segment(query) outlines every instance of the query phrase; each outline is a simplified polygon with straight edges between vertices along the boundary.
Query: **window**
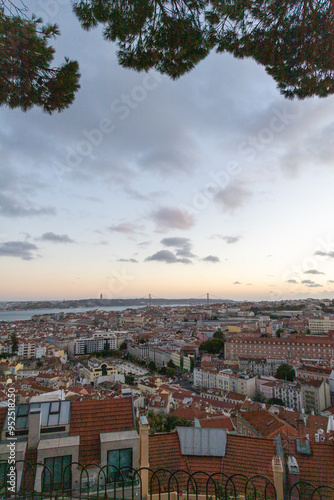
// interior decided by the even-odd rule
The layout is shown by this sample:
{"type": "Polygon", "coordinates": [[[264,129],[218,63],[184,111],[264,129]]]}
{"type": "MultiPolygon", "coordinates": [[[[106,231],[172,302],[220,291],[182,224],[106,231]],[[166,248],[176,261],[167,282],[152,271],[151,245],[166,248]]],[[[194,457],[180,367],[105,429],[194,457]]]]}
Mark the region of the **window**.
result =
{"type": "Polygon", "coordinates": [[[54,490],[66,490],[71,488],[71,469],[70,465],[72,461],[72,457],[73,456],[69,455],[64,456],[47,458],[43,461],[45,466],[43,473],[43,481],[42,485],[43,491],[54,490]]]}
{"type": "Polygon", "coordinates": [[[112,482],[117,477],[118,482],[123,480],[121,479],[130,479],[132,474],[132,456],[133,452],[132,448],[121,449],[108,451],[107,461],[108,463],[108,482],[112,482]]]}

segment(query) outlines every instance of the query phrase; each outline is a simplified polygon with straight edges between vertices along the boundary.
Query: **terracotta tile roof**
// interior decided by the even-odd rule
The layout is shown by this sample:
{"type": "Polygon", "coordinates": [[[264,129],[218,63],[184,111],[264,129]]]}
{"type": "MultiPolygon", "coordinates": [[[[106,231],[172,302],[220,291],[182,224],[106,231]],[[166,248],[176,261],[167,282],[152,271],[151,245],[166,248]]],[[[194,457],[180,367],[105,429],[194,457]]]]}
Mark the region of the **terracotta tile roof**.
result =
{"type": "Polygon", "coordinates": [[[286,455],[295,457],[299,466],[300,474],[290,477],[290,484],[294,484],[296,482],[301,480],[308,481],[316,485],[325,485],[327,484],[334,487],[334,448],[333,444],[310,442],[311,455],[302,454],[297,452],[296,444],[296,440],[290,440],[288,443],[283,441],[283,445],[286,455]]]}
{"type": "Polygon", "coordinates": [[[175,415],[181,417],[187,418],[189,420],[194,421],[195,418],[203,418],[206,414],[206,412],[202,410],[198,410],[194,408],[188,407],[190,408],[179,408],[171,412],[171,415],[175,415]]]}
{"type": "MultiPolygon", "coordinates": [[[[263,475],[273,480],[272,465],[272,459],[276,454],[276,448],[273,440],[260,438],[232,435],[227,435],[227,443],[225,457],[199,456],[182,456],[177,432],[156,434],[149,437],[149,459],[150,467],[154,470],[163,468],[172,471],[183,470],[192,473],[201,471],[211,475],[218,473],[223,473],[229,476],[235,474],[244,474],[250,477],[258,474],[263,475]]],[[[205,483],[208,479],[203,475],[196,475],[196,481],[200,490],[205,490],[205,483]]],[[[179,489],[183,489],[183,480],[179,479],[179,489]]],[[[236,484],[240,486],[242,481],[236,478],[236,484]]],[[[155,489],[155,491],[158,485],[154,484],[155,489]]]]}
{"type": "Polygon", "coordinates": [[[273,437],[279,432],[289,432],[289,434],[295,434],[296,432],[294,428],[280,419],[274,414],[266,410],[256,410],[245,412],[239,416],[248,423],[255,430],[263,437],[273,437]]]}
{"type": "Polygon", "coordinates": [[[199,419],[200,426],[203,428],[217,428],[226,429],[231,432],[235,430],[231,418],[226,416],[214,416],[216,417],[212,417],[201,419],[199,419]]]}
{"type": "Polygon", "coordinates": [[[100,463],[100,433],[130,430],[134,429],[132,403],[132,399],[128,397],[116,398],[97,400],[73,401],[71,405],[70,431],[69,434],[73,436],[80,435],[79,462],[85,465],[96,463],[100,463]]]}

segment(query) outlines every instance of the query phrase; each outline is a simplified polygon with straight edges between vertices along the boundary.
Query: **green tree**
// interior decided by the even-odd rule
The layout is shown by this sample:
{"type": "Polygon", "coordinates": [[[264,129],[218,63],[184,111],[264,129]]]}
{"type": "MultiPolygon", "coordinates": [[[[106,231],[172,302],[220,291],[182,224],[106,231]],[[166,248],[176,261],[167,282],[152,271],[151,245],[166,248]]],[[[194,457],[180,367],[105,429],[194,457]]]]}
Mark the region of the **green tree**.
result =
{"type": "Polygon", "coordinates": [[[276,330],[276,337],[281,338],[281,334],[285,331],[284,330],[280,328],[276,330]]]}
{"type": "Polygon", "coordinates": [[[0,0],[0,105],[6,105],[12,108],[20,108],[25,111],[37,104],[45,111],[49,113],[56,111],[60,112],[66,108],[73,102],[76,92],[79,88],[79,70],[78,63],[65,58],[65,62],[57,68],[52,66],[55,50],[49,43],[50,38],[57,37],[60,33],[57,25],[42,25],[42,19],[28,18],[24,6],[21,10],[8,0],[0,0]]]}
{"type": "Polygon", "coordinates": [[[131,374],[126,374],[125,377],[125,383],[129,385],[134,385],[135,381],[135,376],[131,374]]]}
{"type": "Polygon", "coordinates": [[[224,333],[223,331],[219,329],[220,330],[216,330],[213,335],[213,338],[216,338],[224,340],[225,336],[224,337],[224,333]]]}
{"type": "Polygon", "coordinates": [[[18,351],[18,343],[17,336],[15,332],[14,331],[11,335],[11,349],[13,354],[16,354],[18,351]]]}
{"type": "Polygon", "coordinates": [[[192,426],[192,422],[186,418],[171,414],[166,415],[162,414],[157,414],[149,410],[148,414],[148,418],[150,426],[150,433],[153,434],[161,432],[170,432],[178,426],[185,426],[189,427],[192,426]]]}
{"type": "Polygon", "coordinates": [[[151,67],[173,78],[177,78],[192,69],[214,49],[218,52],[228,52],[239,58],[251,57],[264,66],[266,70],[275,80],[281,93],[288,98],[303,98],[315,95],[323,97],[334,92],[334,72],[332,55],[334,51],[334,9],[330,0],[319,2],[315,0],[251,0],[233,0],[221,2],[214,0],[193,0],[189,2],[182,0],[120,0],[104,2],[100,0],[79,0],[74,3],[74,11],[84,29],[90,29],[100,24],[104,27],[104,39],[118,43],[118,60],[121,65],[140,71],[148,71],[151,67]]]}
{"type": "Polygon", "coordinates": [[[176,373],[176,369],[174,368],[169,367],[167,370],[166,375],[167,377],[172,378],[174,377],[176,373]]]}
{"type": "Polygon", "coordinates": [[[284,401],[282,399],[278,398],[271,398],[268,400],[268,404],[279,405],[284,406],[284,401]]]}
{"type": "Polygon", "coordinates": [[[288,381],[294,381],[295,377],[295,371],[292,365],[286,364],[288,363],[282,363],[278,368],[275,375],[276,378],[288,381]]]}
{"type": "Polygon", "coordinates": [[[172,359],[170,359],[167,364],[168,367],[172,368],[176,368],[176,367],[172,359]]]}
{"type": "Polygon", "coordinates": [[[148,365],[148,367],[151,372],[155,372],[157,369],[156,365],[154,361],[150,361],[148,365]]]}
{"type": "Polygon", "coordinates": [[[224,341],[221,339],[217,338],[213,338],[209,340],[200,344],[199,349],[201,351],[207,352],[208,353],[217,354],[224,350],[224,341]]]}

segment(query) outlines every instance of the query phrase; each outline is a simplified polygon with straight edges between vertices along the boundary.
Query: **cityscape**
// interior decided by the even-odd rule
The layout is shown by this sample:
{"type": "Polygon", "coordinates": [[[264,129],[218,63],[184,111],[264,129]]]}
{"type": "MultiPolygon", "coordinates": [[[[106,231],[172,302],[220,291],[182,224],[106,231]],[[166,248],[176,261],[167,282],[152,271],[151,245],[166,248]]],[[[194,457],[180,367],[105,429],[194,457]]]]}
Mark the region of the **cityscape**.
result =
{"type": "Polygon", "coordinates": [[[333,232],[334,132],[334,1],[270,0],[0,0],[0,500],[334,500],[334,236],[333,232]]]}
{"type": "MultiPolygon", "coordinates": [[[[84,465],[109,463],[119,467],[141,467],[179,469],[207,471],[212,474],[209,464],[213,457],[230,476],[237,472],[250,476],[265,475],[282,494],[303,481],[327,489],[325,498],[332,498],[334,437],[334,301],[313,299],[270,302],[227,301],[218,303],[208,296],[201,304],[128,306],[88,309],[80,312],[70,308],[41,314],[38,308],[30,309],[31,320],[0,321],[0,418],[2,429],[1,459],[5,460],[9,452],[5,445],[10,427],[6,414],[9,407],[9,389],[15,393],[16,421],[17,456],[22,460],[43,462],[55,472],[54,487],[73,487],[78,478],[74,467],[71,478],[58,478],[52,457],[67,457],[60,470],[76,460],[84,465]],[[196,451],[198,438],[206,448],[205,439],[219,439],[220,450],[196,451]],[[128,451],[120,458],[105,458],[116,446],[128,451]],[[148,448],[145,461],[139,451],[146,441],[148,448]],[[245,449],[253,459],[245,463],[245,449]],[[196,433],[190,439],[184,432],[196,433]],[[165,442],[175,450],[172,455],[165,442]],[[164,449],[165,463],[160,454],[164,449]],[[139,422],[138,434],[134,423],[139,422]],[[190,441],[194,449],[188,450],[190,441]]],[[[24,476],[28,474],[30,487],[39,490],[50,486],[51,478],[31,477],[29,471],[22,467],[18,472],[18,486],[22,492],[24,476]]],[[[98,486],[98,469],[90,470],[92,493],[98,486]]],[[[12,314],[21,313],[18,307],[12,314]]]]}

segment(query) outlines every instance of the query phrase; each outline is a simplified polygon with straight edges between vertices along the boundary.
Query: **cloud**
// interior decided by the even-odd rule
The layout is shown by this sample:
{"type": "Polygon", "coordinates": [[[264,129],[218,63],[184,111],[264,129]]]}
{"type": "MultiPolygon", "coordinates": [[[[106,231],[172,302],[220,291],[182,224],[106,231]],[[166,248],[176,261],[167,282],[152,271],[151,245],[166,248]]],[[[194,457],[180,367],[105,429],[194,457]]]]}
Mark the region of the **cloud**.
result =
{"type": "Polygon", "coordinates": [[[131,235],[138,234],[138,231],[144,229],[144,226],[138,226],[138,227],[134,224],[130,222],[125,222],[117,225],[111,226],[107,229],[111,232],[117,232],[122,234],[131,235]]]}
{"type": "Polygon", "coordinates": [[[327,252],[321,251],[317,251],[313,254],[315,255],[322,256],[326,256],[332,258],[334,258],[334,251],[327,252]]]}
{"type": "Polygon", "coordinates": [[[308,287],[322,287],[322,285],[318,284],[317,285],[314,281],[310,280],[302,280],[302,282],[301,283],[306,285],[308,287]]]}
{"type": "Polygon", "coordinates": [[[56,234],[52,232],[46,232],[48,233],[44,233],[39,239],[43,241],[48,241],[56,243],[75,243],[75,241],[65,234],[62,235],[56,234]]]}
{"type": "Polygon", "coordinates": [[[232,284],[235,285],[239,285],[242,283],[238,281],[236,281],[232,284]]]}
{"type": "Polygon", "coordinates": [[[215,198],[216,203],[225,211],[232,211],[242,206],[252,197],[252,193],[246,188],[242,184],[238,184],[234,183],[219,191],[215,198]]]}
{"type": "Polygon", "coordinates": [[[177,258],[175,254],[168,250],[162,250],[157,252],[153,255],[144,259],[147,261],[156,261],[168,263],[168,264],[175,263],[191,264],[192,263],[190,259],[185,258],[179,259],[181,258],[177,258]]]}
{"type": "Polygon", "coordinates": [[[294,279],[290,279],[286,281],[288,283],[295,284],[299,283],[294,279]]]}
{"type": "Polygon", "coordinates": [[[327,283],[334,283],[334,280],[328,280],[327,283]]]}
{"type": "Polygon", "coordinates": [[[0,244],[0,256],[6,256],[20,258],[24,260],[31,260],[36,257],[33,254],[34,251],[38,250],[38,247],[32,243],[19,241],[11,241],[0,244]]]}
{"type": "Polygon", "coordinates": [[[185,230],[189,229],[194,226],[195,222],[194,217],[185,210],[169,207],[162,207],[155,211],[151,213],[151,218],[156,225],[158,232],[164,232],[170,229],[181,229],[185,230]]]}
{"type": "Polygon", "coordinates": [[[194,257],[194,255],[191,251],[192,244],[190,239],[189,238],[179,237],[171,237],[167,238],[163,238],[161,241],[162,244],[168,247],[174,247],[176,250],[176,255],[179,257],[185,257],[189,258],[194,257]]]}
{"type": "Polygon", "coordinates": [[[11,217],[28,217],[40,215],[55,215],[56,211],[53,207],[46,207],[38,208],[31,206],[28,204],[25,205],[12,199],[4,194],[0,193],[0,216],[11,217]]]}
{"type": "Polygon", "coordinates": [[[305,270],[304,274],[309,274],[318,275],[322,275],[320,274],[324,275],[325,273],[318,271],[314,269],[311,269],[306,271],[305,270]]]}
{"type": "Polygon", "coordinates": [[[238,235],[234,236],[230,235],[227,235],[222,237],[222,239],[228,244],[233,244],[237,242],[241,239],[241,236],[238,235]]]}
{"type": "Polygon", "coordinates": [[[202,259],[202,260],[206,262],[217,263],[221,262],[220,261],[220,260],[217,256],[209,255],[202,259]]]}
{"type": "Polygon", "coordinates": [[[138,263],[138,260],[132,258],[128,259],[120,258],[119,260],[118,258],[118,262],[127,262],[134,263],[138,263]]]}

